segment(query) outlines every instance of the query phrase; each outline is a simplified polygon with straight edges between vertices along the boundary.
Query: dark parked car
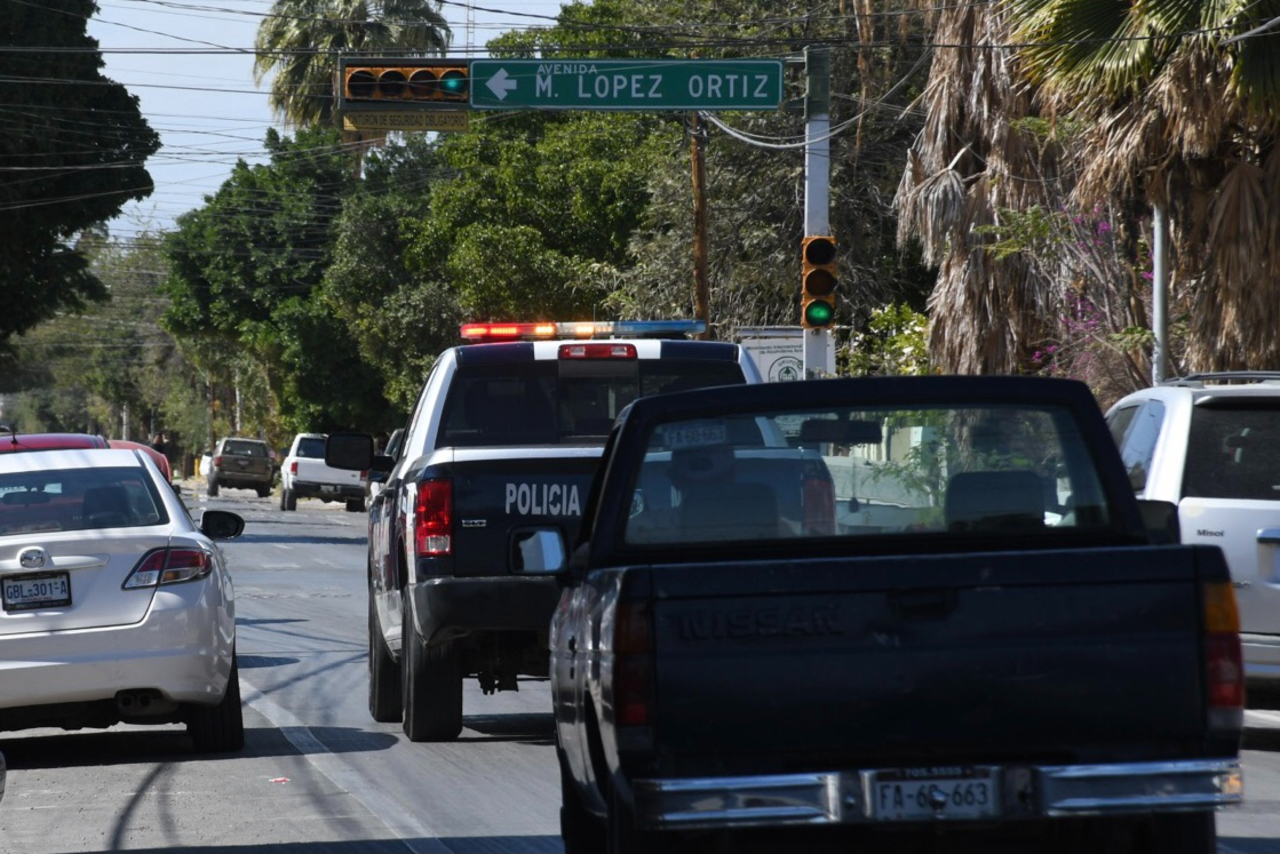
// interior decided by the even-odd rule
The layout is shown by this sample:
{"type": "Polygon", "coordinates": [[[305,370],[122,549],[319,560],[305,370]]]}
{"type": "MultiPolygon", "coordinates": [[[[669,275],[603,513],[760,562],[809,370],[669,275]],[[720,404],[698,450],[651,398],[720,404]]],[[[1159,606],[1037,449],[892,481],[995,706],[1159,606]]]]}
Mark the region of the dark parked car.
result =
{"type": "Polygon", "coordinates": [[[207,478],[207,492],[209,496],[217,496],[221,487],[254,489],[260,497],[266,497],[272,490],[274,473],[269,446],[264,441],[244,438],[224,438],[218,444],[213,454],[212,465],[207,478]]]}

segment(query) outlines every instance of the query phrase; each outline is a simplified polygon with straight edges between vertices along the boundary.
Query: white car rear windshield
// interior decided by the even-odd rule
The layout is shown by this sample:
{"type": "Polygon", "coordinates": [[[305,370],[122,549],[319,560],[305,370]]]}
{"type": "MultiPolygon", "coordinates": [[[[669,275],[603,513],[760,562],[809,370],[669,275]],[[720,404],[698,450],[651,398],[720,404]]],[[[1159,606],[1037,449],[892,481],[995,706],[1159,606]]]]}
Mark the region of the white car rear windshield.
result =
{"type": "Polygon", "coordinates": [[[0,536],[75,530],[140,527],[166,524],[170,519],[147,474],[139,468],[86,468],[0,474],[0,536]]]}

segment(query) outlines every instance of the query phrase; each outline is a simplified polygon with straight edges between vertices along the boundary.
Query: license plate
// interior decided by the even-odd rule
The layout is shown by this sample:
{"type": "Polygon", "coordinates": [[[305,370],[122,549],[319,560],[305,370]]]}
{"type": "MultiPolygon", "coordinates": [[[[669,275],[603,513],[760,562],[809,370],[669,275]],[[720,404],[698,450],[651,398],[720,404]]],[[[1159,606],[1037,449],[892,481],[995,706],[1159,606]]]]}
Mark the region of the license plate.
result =
{"type": "Polygon", "coordinates": [[[69,574],[65,572],[45,572],[28,574],[4,576],[0,581],[0,591],[3,597],[3,610],[8,611],[19,611],[63,607],[71,605],[69,574]]]}
{"type": "Polygon", "coordinates": [[[869,811],[872,818],[884,821],[922,821],[980,819],[996,817],[1000,814],[995,773],[993,768],[949,767],[934,769],[887,769],[869,772],[869,811]]]}
{"type": "Polygon", "coordinates": [[[337,491],[337,487],[333,485],[322,485],[320,490],[324,493],[334,493],[337,491]]]}

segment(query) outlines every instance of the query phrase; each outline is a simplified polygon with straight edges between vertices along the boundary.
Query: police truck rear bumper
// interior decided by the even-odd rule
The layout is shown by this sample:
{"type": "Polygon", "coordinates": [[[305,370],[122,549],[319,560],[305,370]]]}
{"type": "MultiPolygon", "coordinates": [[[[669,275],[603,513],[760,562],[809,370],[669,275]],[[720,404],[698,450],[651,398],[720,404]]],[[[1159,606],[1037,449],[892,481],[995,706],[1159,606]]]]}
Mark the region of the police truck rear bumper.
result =
{"type": "Polygon", "coordinates": [[[410,586],[416,630],[428,643],[466,635],[476,631],[537,631],[542,646],[547,646],[550,619],[560,598],[561,590],[556,577],[517,577],[451,577],[431,578],[410,586]]]}

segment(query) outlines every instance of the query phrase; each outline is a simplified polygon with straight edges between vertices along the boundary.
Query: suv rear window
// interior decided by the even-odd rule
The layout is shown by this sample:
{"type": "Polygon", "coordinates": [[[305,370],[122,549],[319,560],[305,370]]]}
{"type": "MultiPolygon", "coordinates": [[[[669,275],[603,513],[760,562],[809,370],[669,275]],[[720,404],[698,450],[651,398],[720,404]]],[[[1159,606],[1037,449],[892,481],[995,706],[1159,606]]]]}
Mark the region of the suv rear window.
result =
{"type": "Polygon", "coordinates": [[[563,443],[582,444],[584,439],[603,444],[619,412],[637,397],[721,385],[741,384],[746,381],[737,362],[704,360],[646,360],[538,361],[462,367],[451,382],[438,446],[507,446],[563,443]]]}
{"type": "Polygon", "coordinates": [[[1221,498],[1280,501],[1280,399],[1264,402],[1251,400],[1240,406],[1218,402],[1211,406],[1197,406],[1193,412],[1189,434],[1183,489],[1184,497],[1221,498]]]}
{"type": "Polygon", "coordinates": [[[240,440],[228,440],[223,444],[222,453],[235,456],[260,457],[267,457],[267,452],[266,445],[259,442],[240,440]]]}
{"type": "Polygon", "coordinates": [[[317,437],[306,437],[299,440],[296,452],[296,456],[303,458],[314,458],[323,459],[325,455],[325,439],[317,437]]]}

